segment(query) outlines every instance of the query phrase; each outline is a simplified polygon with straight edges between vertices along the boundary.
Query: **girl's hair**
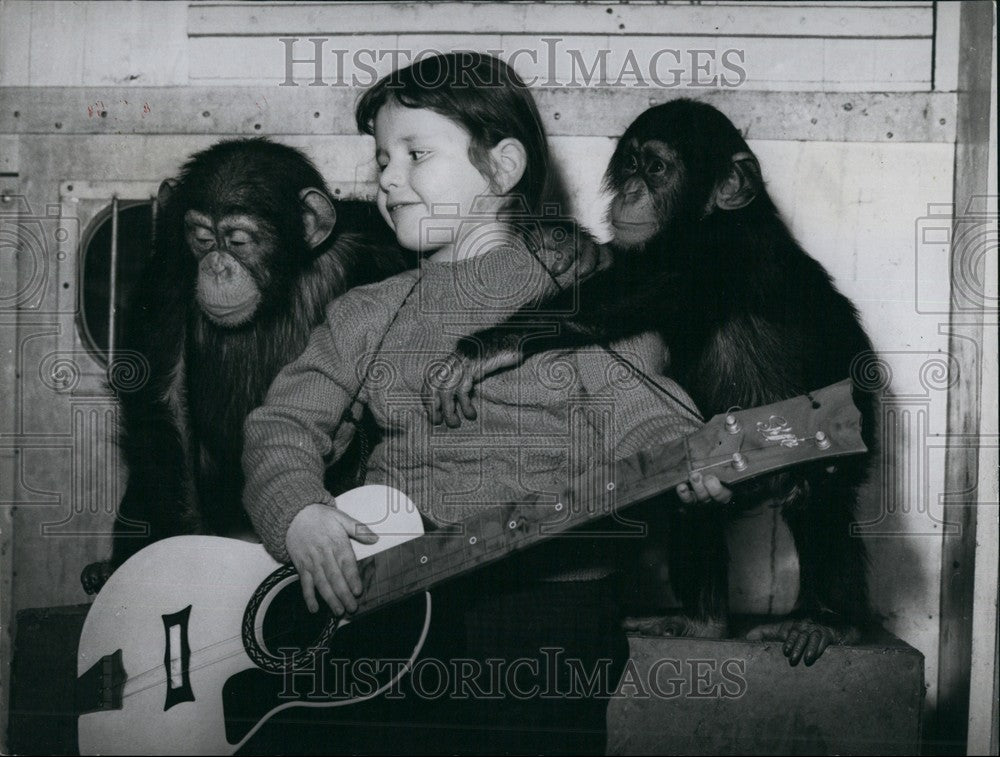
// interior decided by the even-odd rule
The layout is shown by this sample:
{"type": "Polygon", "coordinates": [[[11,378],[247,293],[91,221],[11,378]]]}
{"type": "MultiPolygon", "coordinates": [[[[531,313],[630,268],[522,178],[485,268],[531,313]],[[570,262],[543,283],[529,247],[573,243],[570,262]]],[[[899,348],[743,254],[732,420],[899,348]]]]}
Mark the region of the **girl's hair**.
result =
{"type": "Polygon", "coordinates": [[[373,135],[375,116],[390,100],[408,108],[425,108],[448,118],[464,127],[471,136],[469,160],[488,178],[495,174],[487,152],[505,138],[515,138],[521,142],[527,152],[525,173],[509,194],[522,197],[529,213],[540,214],[542,203],[554,196],[550,173],[550,156],[540,116],[530,91],[515,71],[504,62],[490,55],[468,51],[425,57],[383,78],[363,94],[356,108],[356,120],[360,132],[373,135]]]}

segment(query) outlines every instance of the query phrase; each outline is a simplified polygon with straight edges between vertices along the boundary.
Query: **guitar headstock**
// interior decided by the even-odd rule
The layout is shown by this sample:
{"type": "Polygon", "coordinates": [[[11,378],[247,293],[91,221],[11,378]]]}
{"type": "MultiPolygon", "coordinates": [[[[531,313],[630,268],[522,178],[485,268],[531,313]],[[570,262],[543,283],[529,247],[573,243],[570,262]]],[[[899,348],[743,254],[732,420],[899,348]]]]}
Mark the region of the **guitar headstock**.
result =
{"type": "Polygon", "coordinates": [[[863,453],[868,450],[861,438],[861,416],[852,399],[850,379],[845,380],[806,395],[769,405],[713,416],[703,428],[688,437],[688,458],[692,471],[698,470],[716,475],[725,483],[731,483],[797,463],[863,453]]]}

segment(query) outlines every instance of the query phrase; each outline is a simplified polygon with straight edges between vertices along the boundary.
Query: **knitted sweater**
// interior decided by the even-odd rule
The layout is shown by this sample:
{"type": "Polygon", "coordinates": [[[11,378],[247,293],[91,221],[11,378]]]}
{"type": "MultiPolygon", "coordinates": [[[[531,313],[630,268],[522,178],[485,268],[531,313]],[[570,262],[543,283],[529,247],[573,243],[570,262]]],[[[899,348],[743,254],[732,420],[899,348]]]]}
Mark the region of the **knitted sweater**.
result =
{"type": "MultiPolygon", "coordinates": [[[[323,485],[325,467],[345,451],[355,427],[351,423],[338,424],[354,393],[371,410],[383,433],[368,460],[366,483],[385,483],[407,494],[428,521],[437,525],[459,522],[486,507],[541,494],[555,500],[573,477],[592,464],[609,464],[654,443],[667,441],[697,428],[693,420],[602,348],[546,352],[526,360],[520,367],[486,377],[475,389],[478,418],[454,429],[430,424],[421,397],[425,376],[453,350],[457,339],[499,322],[554,287],[548,274],[521,250],[501,246],[458,263],[423,262],[419,271],[410,271],[381,282],[349,291],[328,306],[325,322],[314,331],[302,355],[278,374],[262,406],[249,415],[245,428],[245,506],[267,550],[279,561],[288,561],[285,539],[290,522],[301,509],[313,503],[336,504],[323,485]]],[[[653,376],[661,374],[665,353],[658,337],[648,334],[615,344],[615,350],[653,376]]],[[[685,397],[679,387],[660,377],[677,396],[685,397]]]]}

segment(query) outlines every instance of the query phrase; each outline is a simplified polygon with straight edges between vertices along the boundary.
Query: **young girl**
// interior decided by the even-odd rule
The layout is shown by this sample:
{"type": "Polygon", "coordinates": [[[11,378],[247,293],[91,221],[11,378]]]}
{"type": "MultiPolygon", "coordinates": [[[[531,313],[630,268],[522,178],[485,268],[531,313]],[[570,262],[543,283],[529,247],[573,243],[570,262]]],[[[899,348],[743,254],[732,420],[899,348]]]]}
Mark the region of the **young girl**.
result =
{"type": "MultiPolygon", "coordinates": [[[[430,426],[421,399],[424,383],[461,337],[497,322],[555,285],[549,273],[529,254],[516,224],[525,211],[540,217],[549,191],[549,155],[538,111],[527,88],[507,65],[487,55],[464,53],[425,58],[379,82],[363,96],[356,111],[359,129],[374,136],[379,173],[378,206],[403,246],[423,253],[421,268],[347,293],[328,307],[326,324],[315,330],[303,355],[279,374],[262,407],[248,417],[244,458],[246,507],[265,546],[276,559],[295,564],[308,608],[318,610],[317,594],[338,614],[354,612],[362,587],[349,539],[373,543],[373,532],[340,511],[324,486],[324,469],[345,450],[354,426],[340,421],[355,401],[368,406],[383,432],[369,457],[366,483],[386,483],[409,495],[431,529],[461,521],[489,507],[540,495],[555,499],[577,473],[598,457],[608,462],[696,428],[686,415],[639,379],[621,381],[621,367],[605,351],[545,353],[477,385],[477,419],[457,429],[430,426]],[[604,423],[579,430],[580,408],[605,408],[604,423]]],[[[473,662],[472,686],[431,698],[412,690],[385,716],[394,722],[420,722],[405,741],[392,736],[391,749],[419,752],[603,753],[605,738],[605,699],[571,687],[573,669],[589,677],[603,670],[604,690],[615,686],[629,651],[615,607],[607,538],[556,539],[445,586],[434,594],[434,621],[424,653],[473,662]],[[488,660],[518,667],[516,675],[498,675],[488,660]]],[[[616,346],[634,364],[655,376],[663,364],[662,346],[648,335],[616,346]]],[[[559,283],[571,284],[572,270],[559,283]]]]}

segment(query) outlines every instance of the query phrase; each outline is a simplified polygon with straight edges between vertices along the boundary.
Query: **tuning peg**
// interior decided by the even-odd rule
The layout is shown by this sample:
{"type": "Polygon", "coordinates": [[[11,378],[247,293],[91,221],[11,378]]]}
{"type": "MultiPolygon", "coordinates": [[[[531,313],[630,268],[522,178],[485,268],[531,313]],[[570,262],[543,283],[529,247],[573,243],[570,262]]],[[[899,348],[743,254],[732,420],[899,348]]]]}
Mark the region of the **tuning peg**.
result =
{"type": "Polygon", "coordinates": [[[817,447],[822,450],[828,449],[831,445],[831,443],[824,431],[817,431],[815,435],[815,439],[817,447]]]}
{"type": "Polygon", "coordinates": [[[725,429],[730,434],[736,434],[741,431],[742,427],[736,416],[732,414],[728,414],[725,419],[725,429]]]}
{"type": "Polygon", "coordinates": [[[742,471],[746,469],[748,465],[747,461],[744,455],[738,452],[732,454],[732,464],[735,470],[742,471]]]}

